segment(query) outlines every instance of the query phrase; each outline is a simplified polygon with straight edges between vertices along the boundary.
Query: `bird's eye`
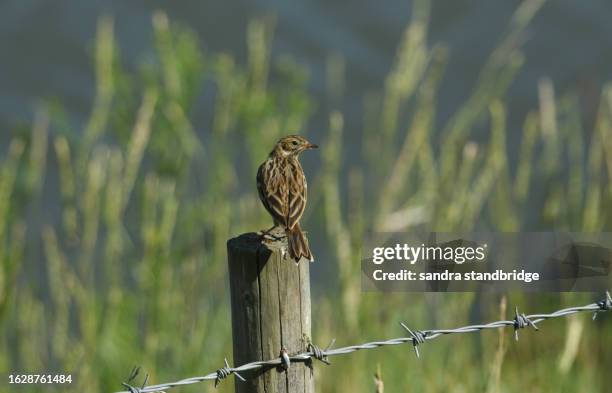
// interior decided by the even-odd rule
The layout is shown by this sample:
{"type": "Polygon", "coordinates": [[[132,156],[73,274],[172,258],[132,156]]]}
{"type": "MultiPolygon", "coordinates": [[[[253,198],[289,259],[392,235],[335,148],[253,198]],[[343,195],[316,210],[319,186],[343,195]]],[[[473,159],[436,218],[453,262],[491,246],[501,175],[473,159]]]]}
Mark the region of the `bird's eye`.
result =
{"type": "Polygon", "coordinates": [[[293,141],[292,143],[295,147],[296,145],[297,147],[298,143],[297,141],[293,141]]]}

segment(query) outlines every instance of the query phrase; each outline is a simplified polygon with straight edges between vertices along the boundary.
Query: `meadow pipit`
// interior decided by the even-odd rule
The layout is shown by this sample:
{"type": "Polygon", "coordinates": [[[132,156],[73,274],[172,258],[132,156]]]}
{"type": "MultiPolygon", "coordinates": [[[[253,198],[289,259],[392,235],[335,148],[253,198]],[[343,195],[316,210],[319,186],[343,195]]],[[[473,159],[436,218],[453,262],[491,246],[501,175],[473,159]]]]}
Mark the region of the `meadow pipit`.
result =
{"type": "Polygon", "coordinates": [[[307,201],[307,182],[302,168],[298,159],[300,153],[305,150],[317,148],[317,145],[312,144],[302,137],[295,135],[291,135],[282,138],[278,141],[266,160],[259,168],[257,175],[257,187],[261,201],[274,220],[274,228],[279,226],[283,228],[287,237],[289,255],[297,264],[303,256],[312,262],[313,258],[306,238],[300,227],[299,222],[305,209],[307,201]]]}

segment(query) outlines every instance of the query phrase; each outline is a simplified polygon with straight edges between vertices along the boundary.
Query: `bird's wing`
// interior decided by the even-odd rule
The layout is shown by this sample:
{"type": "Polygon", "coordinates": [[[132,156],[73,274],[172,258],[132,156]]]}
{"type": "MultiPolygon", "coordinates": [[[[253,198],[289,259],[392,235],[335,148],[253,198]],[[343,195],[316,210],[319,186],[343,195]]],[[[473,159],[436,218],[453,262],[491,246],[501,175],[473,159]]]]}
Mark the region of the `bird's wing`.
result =
{"type": "Polygon", "coordinates": [[[266,209],[274,219],[277,224],[287,227],[288,205],[288,190],[287,183],[282,177],[284,172],[274,165],[272,161],[268,160],[260,166],[257,175],[257,187],[260,199],[266,209]]]}
{"type": "Polygon", "coordinates": [[[304,173],[299,163],[296,159],[292,164],[287,172],[288,180],[287,178],[288,190],[288,206],[286,220],[288,230],[291,229],[297,224],[301,218],[306,206],[307,196],[307,185],[304,173]]]}

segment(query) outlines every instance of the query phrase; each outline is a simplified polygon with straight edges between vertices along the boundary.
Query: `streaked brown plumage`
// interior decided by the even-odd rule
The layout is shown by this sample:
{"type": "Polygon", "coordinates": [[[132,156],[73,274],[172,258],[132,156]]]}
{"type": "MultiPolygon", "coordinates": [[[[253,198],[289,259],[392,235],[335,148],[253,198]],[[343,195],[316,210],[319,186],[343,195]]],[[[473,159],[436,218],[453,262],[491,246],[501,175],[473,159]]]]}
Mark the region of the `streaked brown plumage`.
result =
{"type": "Polygon", "coordinates": [[[302,168],[298,160],[299,155],[303,150],[317,148],[303,137],[295,135],[291,135],[282,138],[278,141],[266,160],[259,168],[257,175],[257,187],[261,201],[274,220],[274,225],[284,228],[288,241],[288,255],[298,263],[302,256],[313,262],[312,254],[309,248],[308,241],[301,230],[299,223],[307,203],[307,182],[302,168]]]}

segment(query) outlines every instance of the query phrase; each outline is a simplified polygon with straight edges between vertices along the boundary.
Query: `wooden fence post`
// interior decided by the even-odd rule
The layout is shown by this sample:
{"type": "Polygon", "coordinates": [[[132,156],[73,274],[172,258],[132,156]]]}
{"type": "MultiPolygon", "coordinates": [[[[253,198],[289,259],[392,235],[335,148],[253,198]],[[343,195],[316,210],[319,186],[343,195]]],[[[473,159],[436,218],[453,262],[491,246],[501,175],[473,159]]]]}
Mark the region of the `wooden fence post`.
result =
{"type": "MultiPolygon", "coordinates": [[[[304,260],[297,265],[290,258],[283,258],[280,241],[263,245],[259,236],[254,233],[248,233],[229,240],[227,244],[231,300],[233,343],[233,361],[235,367],[253,361],[279,358],[282,347],[291,355],[305,351],[311,334],[311,306],[310,295],[309,262],[304,260]]],[[[235,381],[235,393],[314,393],[313,377],[311,371],[303,362],[293,362],[288,370],[266,369],[241,373],[248,381],[235,381]]]]}

